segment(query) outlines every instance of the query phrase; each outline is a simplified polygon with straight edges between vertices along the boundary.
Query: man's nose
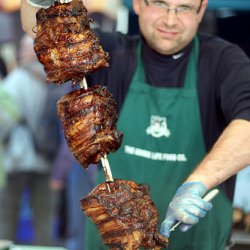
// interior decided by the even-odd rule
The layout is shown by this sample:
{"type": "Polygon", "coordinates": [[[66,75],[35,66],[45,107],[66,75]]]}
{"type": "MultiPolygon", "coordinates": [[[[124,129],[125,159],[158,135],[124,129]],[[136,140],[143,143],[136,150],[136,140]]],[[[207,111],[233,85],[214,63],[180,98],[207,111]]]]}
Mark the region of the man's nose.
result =
{"type": "Polygon", "coordinates": [[[172,26],[176,23],[178,18],[177,15],[176,10],[171,8],[169,8],[168,10],[167,8],[164,18],[164,22],[165,20],[166,25],[171,26],[172,26]]]}

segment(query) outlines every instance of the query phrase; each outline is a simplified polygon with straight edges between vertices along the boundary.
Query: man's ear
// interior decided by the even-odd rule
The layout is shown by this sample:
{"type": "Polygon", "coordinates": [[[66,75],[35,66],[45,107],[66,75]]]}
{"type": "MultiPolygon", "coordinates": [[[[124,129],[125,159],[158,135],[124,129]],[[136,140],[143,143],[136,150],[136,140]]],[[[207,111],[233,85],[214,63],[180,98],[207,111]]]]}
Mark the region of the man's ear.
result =
{"type": "Polygon", "coordinates": [[[133,0],[133,6],[134,12],[138,15],[139,14],[140,4],[140,2],[143,0],[133,0]]]}

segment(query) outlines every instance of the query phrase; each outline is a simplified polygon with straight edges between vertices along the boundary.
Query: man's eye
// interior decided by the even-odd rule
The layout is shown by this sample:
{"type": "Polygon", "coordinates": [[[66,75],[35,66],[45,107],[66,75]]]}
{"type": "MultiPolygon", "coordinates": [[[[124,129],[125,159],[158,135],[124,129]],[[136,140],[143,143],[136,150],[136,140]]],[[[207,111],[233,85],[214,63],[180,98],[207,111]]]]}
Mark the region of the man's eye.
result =
{"type": "Polygon", "coordinates": [[[152,4],[156,6],[165,7],[167,5],[166,2],[159,0],[153,0],[152,3],[152,4]]]}
{"type": "Polygon", "coordinates": [[[182,6],[179,6],[177,9],[177,11],[183,13],[187,13],[192,11],[192,7],[191,6],[187,6],[186,5],[182,6]]]}

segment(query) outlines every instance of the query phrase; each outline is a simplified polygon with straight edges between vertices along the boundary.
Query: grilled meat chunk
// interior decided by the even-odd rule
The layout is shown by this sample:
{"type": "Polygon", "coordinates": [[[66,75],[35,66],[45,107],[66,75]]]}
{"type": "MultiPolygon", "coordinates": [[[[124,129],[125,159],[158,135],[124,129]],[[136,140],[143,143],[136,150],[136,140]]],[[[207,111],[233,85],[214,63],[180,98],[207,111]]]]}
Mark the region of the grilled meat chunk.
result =
{"type": "Polygon", "coordinates": [[[116,130],[117,114],[116,108],[117,106],[113,97],[105,87],[96,84],[95,86],[84,89],[74,90],[61,98],[57,103],[58,114],[62,122],[66,140],[71,151],[80,164],[86,168],[87,168],[90,163],[98,163],[104,155],[117,150],[120,146],[122,141],[123,135],[122,133],[116,130]]]}
{"type": "Polygon", "coordinates": [[[148,249],[160,249],[168,246],[168,239],[163,238],[157,231],[158,221],[159,219],[157,210],[153,202],[150,198],[147,186],[138,184],[132,181],[122,180],[116,180],[108,184],[110,187],[111,192],[107,191],[106,183],[103,183],[94,188],[89,194],[80,201],[82,210],[95,224],[105,244],[111,249],[137,250],[141,247],[148,249]]]}
{"type": "Polygon", "coordinates": [[[72,80],[73,84],[81,81],[84,76],[101,68],[109,66],[108,62],[109,58],[108,53],[104,52],[100,44],[98,39],[93,31],[90,27],[90,20],[87,16],[87,10],[81,0],[73,0],[72,2],[65,4],[61,4],[57,2],[52,6],[46,9],[41,9],[36,13],[37,25],[37,31],[34,43],[34,47],[38,60],[43,64],[45,72],[47,73],[47,82],[59,84],[72,80]]]}

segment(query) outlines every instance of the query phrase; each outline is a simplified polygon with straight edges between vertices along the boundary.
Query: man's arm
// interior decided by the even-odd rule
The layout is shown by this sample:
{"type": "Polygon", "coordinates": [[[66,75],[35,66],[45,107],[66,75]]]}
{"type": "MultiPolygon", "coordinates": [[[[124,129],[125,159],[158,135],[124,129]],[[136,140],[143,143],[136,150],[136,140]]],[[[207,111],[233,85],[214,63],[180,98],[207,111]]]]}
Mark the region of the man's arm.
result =
{"type": "Polygon", "coordinates": [[[191,182],[198,181],[204,183],[208,190],[220,184],[235,174],[242,169],[250,164],[250,123],[249,121],[237,119],[237,120],[232,121],[229,125],[224,131],[215,144],[212,149],[208,154],[189,177],[187,178],[186,182],[191,182]]]}
{"type": "Polygon", "coordinates": [[[212,208],[212,204],[202,199],[202,198],[208,190],[220,184],[235,174],[242,169],[250,164],[250,121],[238,119],[231,122],[221,135],[211,150],[193,172],[186,180],[184,184],[180,186],[170,203],[164,220],[161,225],[161,234],[168,238],[170,234],[172,226],[178,221],[185,223],[180,226],[181,231],[186,231],[195,224],[198,223],[200,218],[205,217],[206,213],[212,208]]]}
{"type": "Polygon", "coordinates": [[[36,7],[31,5],[26,1],[28,0],[21,0],[21,21],[22,27],[24,31],[25,32],[34,39],[36,34],[35,34],[32,29],[36,26],[36,12],[38,11],[39,7],[36,7]]]}

